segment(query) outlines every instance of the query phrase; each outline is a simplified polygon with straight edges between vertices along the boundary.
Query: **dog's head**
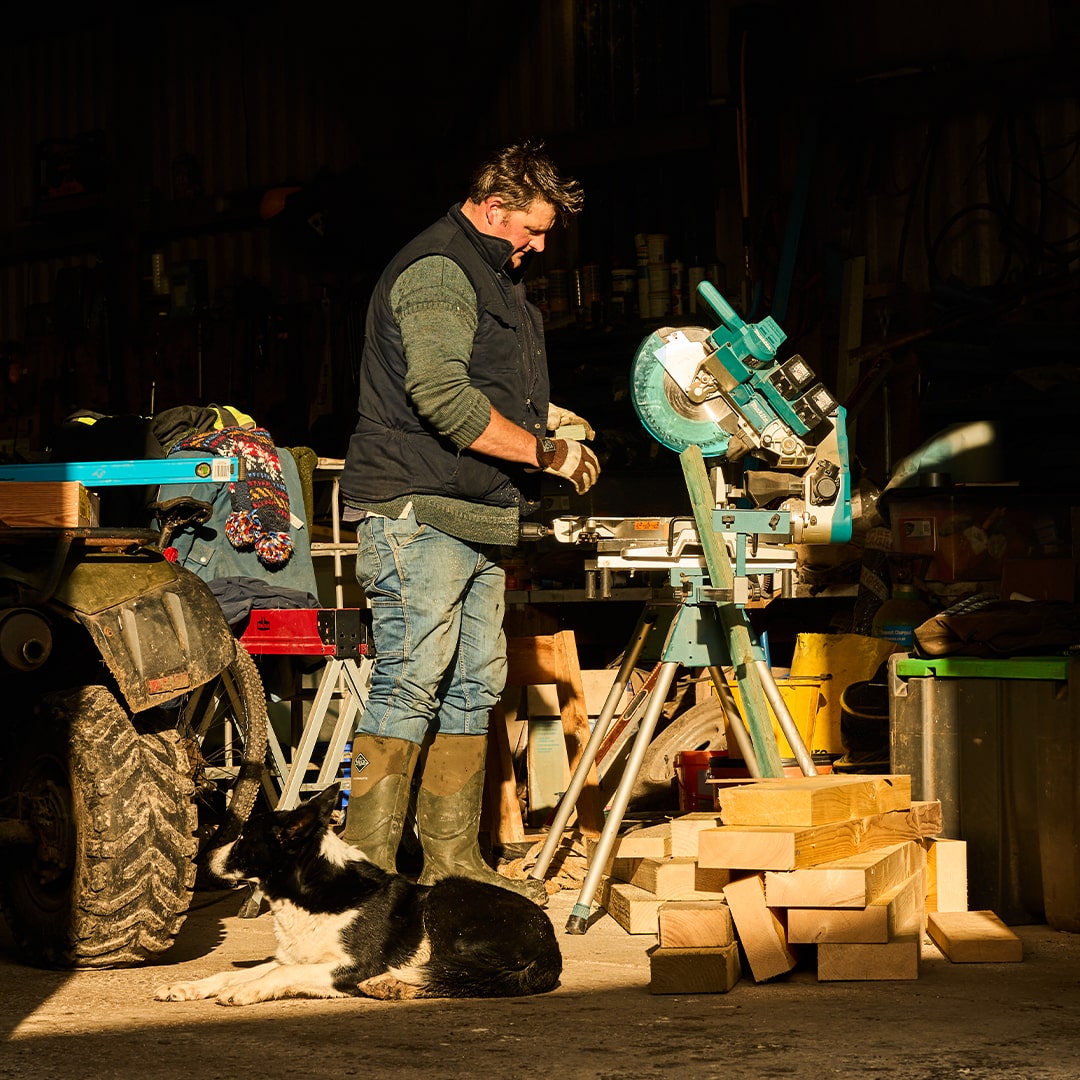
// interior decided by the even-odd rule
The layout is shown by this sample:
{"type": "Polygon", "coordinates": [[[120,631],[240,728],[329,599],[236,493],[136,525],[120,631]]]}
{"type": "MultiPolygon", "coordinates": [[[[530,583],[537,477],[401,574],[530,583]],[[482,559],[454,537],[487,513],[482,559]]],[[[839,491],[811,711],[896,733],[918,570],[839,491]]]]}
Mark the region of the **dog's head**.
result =
{"type": "Polygon", "coordinates": [[[222,880],[235,883],[252,882],[265,886],[278,874],[286,873],[299,862],[318,854],[330,829],[333,813],[339,802],[340,785],[335,783],[304,803],[291,810],[262,812],[251,816],[236,840],[210,852],[209,869],[222,880]]]}

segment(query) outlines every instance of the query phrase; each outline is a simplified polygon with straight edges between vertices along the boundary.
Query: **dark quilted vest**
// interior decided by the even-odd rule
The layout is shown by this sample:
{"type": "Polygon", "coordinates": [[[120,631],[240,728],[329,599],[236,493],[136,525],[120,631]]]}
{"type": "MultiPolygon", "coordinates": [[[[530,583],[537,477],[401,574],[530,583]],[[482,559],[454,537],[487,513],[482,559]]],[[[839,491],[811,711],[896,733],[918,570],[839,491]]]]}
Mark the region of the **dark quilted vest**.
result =
{"type": "Polygon", "coordinates": [[[535,508],[541,474],[466,450],[459,452],[450,440],[440,436],[416,412],[404,391],[406,363],[400,332],[390,310],[390,292],[399,275],[414,262],[428,255],[446,255],[462,268],[476,292],[478,325],[469,367],[471,383],[488,397],[496,411],[534,434],[543,434],[550,393],[540,312],[525,299],[524,282],[515,280],[503,269],[510,250],[506,241],[478,233],[460,212],[460,203],[398,253],[378,280],[369,305],[360,378],[358,424],[351,438],[342,479],[342,491],[350,501],[381,503],[406,495],[435,494],[502,507],[519,505],[523,514],[535,508]]]}

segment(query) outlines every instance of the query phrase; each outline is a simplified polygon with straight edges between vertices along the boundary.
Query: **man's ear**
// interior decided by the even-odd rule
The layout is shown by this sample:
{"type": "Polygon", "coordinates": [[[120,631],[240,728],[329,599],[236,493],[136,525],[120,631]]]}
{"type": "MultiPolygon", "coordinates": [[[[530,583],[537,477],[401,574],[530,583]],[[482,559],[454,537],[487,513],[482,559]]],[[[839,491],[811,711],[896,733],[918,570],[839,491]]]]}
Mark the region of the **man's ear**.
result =
{"type": "Polygon", "coordinates": [[[498,196],[491,196],[483,203],[484,209],[485,220],[489,226],[495,225],[498,221],[503,211],[504,205],[503,199],[498,196]]]}

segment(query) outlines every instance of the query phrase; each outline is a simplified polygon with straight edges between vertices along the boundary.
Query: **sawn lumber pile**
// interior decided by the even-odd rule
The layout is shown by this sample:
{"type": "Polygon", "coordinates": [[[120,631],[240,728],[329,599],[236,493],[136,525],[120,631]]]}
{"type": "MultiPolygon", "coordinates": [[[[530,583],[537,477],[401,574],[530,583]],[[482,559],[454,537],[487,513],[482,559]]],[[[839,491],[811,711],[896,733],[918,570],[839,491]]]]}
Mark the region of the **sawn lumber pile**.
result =
{"type": "Polygon", "coordinates": [[[949,959],[1019,959],[1019,940],[990,913],[966,912],[966,844],[938,838],[943,822],[938,802],[912,802],[909,775],[832,775],[747,781],[718,786],[717,811],[688,813],[658,825],[632,830],[618,839],[601,894],[601,904],[628,933],[657,934],[657,944],[649,949],[652,993],[724,992],[736,983],[744,970],[758,983],[791,971],[800,961],[815,963],[818,980],[917,979],[927,912],[963,912],[963,919],[931,915],[929,934],[949,959]],[[950,942],[949,930],[963,940],[950,942]]]}

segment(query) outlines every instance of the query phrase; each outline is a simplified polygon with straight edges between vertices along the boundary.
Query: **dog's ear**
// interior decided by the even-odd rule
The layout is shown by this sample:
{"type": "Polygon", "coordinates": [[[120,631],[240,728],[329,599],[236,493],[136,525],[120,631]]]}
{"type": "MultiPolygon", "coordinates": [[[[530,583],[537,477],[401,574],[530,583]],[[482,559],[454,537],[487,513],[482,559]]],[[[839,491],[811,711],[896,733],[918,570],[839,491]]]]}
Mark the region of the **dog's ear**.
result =
{"type": "Polygon", "coordinates": [[[324,824],[328,824],[332,819],[334,812],[339,804],[341,787],[340,782],[336,781],[308,802],[316,806],[321,819],[324,824]]]}
{"type": "Polygon", "coordinates": [[[340,784],[336,782],[306,802],[283,814],[275,827],[276,834],[281,842],[286,845],[307,839],[313,834],[324,830],[331,820],[340,796],[340,784]]]}

